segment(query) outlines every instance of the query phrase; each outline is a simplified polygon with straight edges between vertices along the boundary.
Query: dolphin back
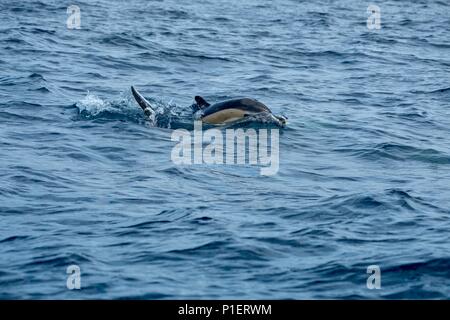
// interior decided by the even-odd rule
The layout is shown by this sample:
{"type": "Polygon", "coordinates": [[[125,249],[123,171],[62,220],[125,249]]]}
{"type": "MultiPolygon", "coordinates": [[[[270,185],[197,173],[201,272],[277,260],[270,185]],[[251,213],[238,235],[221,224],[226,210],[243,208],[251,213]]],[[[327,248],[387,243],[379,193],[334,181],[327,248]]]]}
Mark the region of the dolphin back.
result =
{"type": "Polygon", "coordinates": [[[258,113],[263,112],[267,112],[271,113],[270,109],[266,106],[260,102],[256,100],[248,98],[241,99],[237,99],[229,100],[213,104],[203,109],[203,116],[205,117],[212,114],[225,110],[230,109],[236,109],[241,110],[250,114],[258,113]]]}

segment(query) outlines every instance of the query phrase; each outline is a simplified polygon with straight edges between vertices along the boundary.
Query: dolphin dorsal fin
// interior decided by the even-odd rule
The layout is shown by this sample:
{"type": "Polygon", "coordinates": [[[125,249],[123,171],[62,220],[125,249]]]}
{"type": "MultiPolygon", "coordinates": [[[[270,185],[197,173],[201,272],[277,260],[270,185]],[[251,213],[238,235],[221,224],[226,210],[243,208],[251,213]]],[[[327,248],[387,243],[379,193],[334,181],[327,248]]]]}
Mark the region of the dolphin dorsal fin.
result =
{"type": "Polygon", "coordinates": [[[195,100],[197,104],[200,108],[202,108],[210,106],[210,105],[205,99],[200,96],[195,96],[195,100]]]}

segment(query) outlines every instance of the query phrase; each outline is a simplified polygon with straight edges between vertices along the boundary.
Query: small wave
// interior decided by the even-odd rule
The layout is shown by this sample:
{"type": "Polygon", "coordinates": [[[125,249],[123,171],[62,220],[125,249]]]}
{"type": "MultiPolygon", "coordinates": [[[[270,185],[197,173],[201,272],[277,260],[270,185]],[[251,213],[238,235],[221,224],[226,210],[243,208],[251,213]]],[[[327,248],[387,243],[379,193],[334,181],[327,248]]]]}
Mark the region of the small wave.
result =
{"type": "Polygon", "coordinates": [[[175,254],[188,255],[197,255],[206,254],[210,252],[216,252],[222,250],[230,244],[230,241],[216,240],[215,241],[211,241],[207,243],[193,247],[189,247],[184,249],[175,249],[168,252],[175,254]]]}
{"type": "Polygon", "coordinates": [[[31,74],[27,77],[32,79],[45,81],[45,79],[41,74],[37,73],[33,73],[31,74]]]}
{"type": "Polygon", "coordinates": [[[169,299],[175,297],[170,295],[161,293],[143,293],[145,294],[133,295],[126,295],[118,297],[118,299],[123,300],[156,300],[169,299]]]}
{"type": "Polygon", "coordinates": [[[376,160],[384,158],[389,159],[402,161],[407,159],[412,160],[436,164],[450,164],[450,156],[442,152],[429,148],[424,149],[412,146],[393,143],[379,143],[370,148],[358,149],[340,149],[337,151],[349,152],[353,155],[368,160],[376,160]]]}
{"type": "Polygon", "coordinates": [[[142,38],[135,35],[134,34],[131,38],[129,34],[113,34],[104,37],[99,40],[100,43],[112,45],[117,46],[123,46],[132,47],[140,49],[148,49],[148,47],[143,44],[147,41],[142,38]]]}
{"type": "Polygon", "coordinates": [[[40,88],[33,89],[29,89],[29,91],[32,91],[44,93],[50,93],[51,91],[46,87],[38,87],[40,88]]]}
{"type": "Polygon", "coordinates": [[[348,206],[354,208],[362,208],[367,209],[372,208],[372,209],[376,208],[380,208],[389,209],[389,206],[384,203],[380,201],[375,197],[363,195],[359,195],[361,196],[352,197],[348,199],[345,200],[337,205],[336,204],[336,208],[344,206],[348,206]]]}
{"type": "Polygon", "coordinates": [[[169,223],[172,221],[166,220],[157,220],[153,221],[148,221],[142,222],[135,224],[129,225],[122,228],[131,229],[150,229],[155,225],[163,224],[165,223],[169,223]]]}
{"type": "Polygon", "coordinates": [[[448,296],[448,280],[442,279],[449,279],[450,275],[449,267],[450,263],[450,258],[443,257],[443,258],[428,259],[424,261],[408,262],[396,265],[383,269],[384,279],[385,286],[389,286],[395,288],[383,297],[390,299],[442,299],[448,296]],[[436,283],[432,286],[425,285],[421,278],[426,277],[428,283],[436,283]]]}
{"type": "Polygon", "coordinates": [[[440,258],[436,259],[431,259],[426,261],[407,263],[402,264],[390,267],[385,269],[385,272],[413,272],[411,271],[419,272],[422,274],[430,275],[434,273],[441,273],[447,277],[445,278],[450,278],[450,269],[448,268],[450,265],[450,258],[440,258]]]}
{"type": "Polygon", "coordinates": [[[25,240],[29,238],[28,236],[12,236],[5,238],[1,240],[0,239],[0,243],[12,242],[18,240],[25,240]]]}
{"type": "Polygon", "coordinates": [[[4,106],[10,107],[25,108],[33,108],[42,107],[42,105],[40,104],[23,101],[11,101],[9,102],[4,104],[4,106]]]}
{"type": "Polygon", "coordinates": [[[167,17],[165,18],[174,19],[186,19],[192,16],[192,12],[187,11],[180,9],[168,8],[170,9],[162,9],[158,10],[161,15],[167,17]]]}
{"type": "Polygon", "coordinates": [[[68,255],[60,255],[52,257],[53,256],[45,256],[37,257],[30,262],[25,266],[31,266],[44,265],[48,267],[66,267],[74,263],[80,264],[81,263],[87,263],[92,261],[91,257],[84,254],[70,254],[68,255]]]}
{"type": "Polygon", "coordinates": [[[8,76],[0,77],[0,84],[3,86],[25,86],[28,88],[33,88],[31,89],[39,88],[39,86],[44,87],[46,86],[46,80],[41,74],[35,73],[33,73],[27,76],[8,76]]]}
{"type": "Polygon", "coordinates": [[[450,87],[442,87],[444,88],[440,88],[429,91],[419,90],[411,90],[410,92],[413,94],[434,94],[449,93],[450,91],[450,87]]]}
{"type": "Polygon", "coordinates": [[[11,38],[6,39],[2,40],[2,42],[15,45],[25,45],[32,46],[31,43],[28,42],[20,38],[11,37],[11,38]]]}
{"type": "Polygon", "coordinates": [[[47,34],[53,36],[56,34],[56,31],[54,30],[45,29],[41,28],[30,28],[26,26],[22,26],[24,27],[20,27],[20,30],[24,32],[29,32],[35,34],[47,34]]]}
{"type": "Polygon", "coordinates": [[[438,43],[428,42],[430,45],[438,48],[448,49],[450,48],[450,44],[442,43],[438,43]]]}
{"type": "Polygon", "coordinates": [[[429,92],[430,93],[446,93],[450,92],[450,87],[446,87],[446,88],[437,89],[429,92]]]}
{"type": "Polygon", "coordinates": [[[195,51],[190,51],[170,50],[164,50],[159,52],[158,56],[165,56],[169,58],[174,57],[179,58],[183,58],[196,59],[201,61],[208,60],[216,60],[224,62],[236,62],[237,60],[235,59],[223,56],[213,55],[207,55],[203,53],[195,51]]]}

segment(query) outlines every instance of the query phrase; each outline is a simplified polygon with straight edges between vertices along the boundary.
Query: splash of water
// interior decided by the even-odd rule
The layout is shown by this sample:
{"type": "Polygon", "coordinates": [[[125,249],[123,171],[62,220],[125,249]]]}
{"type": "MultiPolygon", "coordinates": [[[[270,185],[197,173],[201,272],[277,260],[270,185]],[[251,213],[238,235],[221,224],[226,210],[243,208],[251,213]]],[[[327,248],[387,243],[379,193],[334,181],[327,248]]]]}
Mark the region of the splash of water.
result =
{"type": "MultiPolygon", "coordinates": [[[[108,120],[129,120],[141,123],[144,121],[152,126],[156,127],[172,129],[177,129],[181,128],[191,130],[193,129],[193,122],[196,117],[188,106],[184,108],[175,104],[171,100],[167,102],[153,98],[148,99],[155,111],[150,117],[146,117],[131,95],[123,92],[120,97],[111,101],[105,100],[94,94],[88,93],[85,97],[78,102],[76,104],[80,118],[86,120],[95,120],[99,119],[108,120]]],[[[230,123],[224,125],[216,126],[222,128],[238,127],[267,126],[278,126],[279,124],[275,118],[269,113],[259,113],[261,114],[251,115],[243,119],[230,123]]],[[[212,125],[206,125],[206,127],[215,127],[212,125]]]]}

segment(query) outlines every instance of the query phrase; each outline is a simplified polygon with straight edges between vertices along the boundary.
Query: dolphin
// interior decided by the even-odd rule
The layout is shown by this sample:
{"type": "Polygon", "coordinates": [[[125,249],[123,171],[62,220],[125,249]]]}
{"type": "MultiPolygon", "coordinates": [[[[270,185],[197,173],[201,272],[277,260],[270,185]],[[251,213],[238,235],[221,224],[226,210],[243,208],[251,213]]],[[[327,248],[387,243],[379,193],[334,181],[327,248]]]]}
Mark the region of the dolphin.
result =
{"type": "MultiPolygon", "coordinates": [[[[263,113],[269,115],[278,125],[282,127],[286,125],[287,119],[282,116],[275,116],[268,107],[262,103],[254,99],[248,98],[244,98],[228,100],[212,104],[208,103],[202,96],[194,96],[195,103],[191,107],[196,118],[206,123],[216,125],[221,125],[231,123],[252,115],[262,114],[263,113]]],[[[145,113],[149,117],[156,113],[148,101],[132,86],[131,90],[134,97],[145,113]]]]}

